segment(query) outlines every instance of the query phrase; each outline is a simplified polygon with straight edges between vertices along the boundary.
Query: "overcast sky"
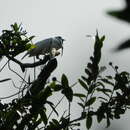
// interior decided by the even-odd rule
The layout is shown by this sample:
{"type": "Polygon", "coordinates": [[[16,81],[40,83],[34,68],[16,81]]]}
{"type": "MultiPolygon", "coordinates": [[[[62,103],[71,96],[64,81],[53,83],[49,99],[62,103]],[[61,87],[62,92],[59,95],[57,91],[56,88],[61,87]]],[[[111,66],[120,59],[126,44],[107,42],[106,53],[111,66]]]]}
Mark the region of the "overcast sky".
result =
{"type": "MultiPolygon", "coordinates": [[[[126,58],[130,55],[130,51],[125,51],[118,53],[113,53],[112,49],[118,45],[118,43],[124,40],[130,36],[129,34],[130,32],[128,24],[118,20],[106,15],[106,11],[113,9],[123,8],[124,5],[123,0],[63,0],[1,0],[0,7],[0,30],[9,29],[9,26],[15,22],[23,24],[23,28],[25,28],[30,35],[34,35],[36,36],[33,41],[34,43],[37,41],[42,40],[46,38],[59,35],[66,39],[64,46],[64,53],[62,57],[60,55],[58,58],[58,67],[53,75],[60,77],[63,72],[70,78],[70,82],[75,82],[80,76],[83,72],[85,66],[89,60],[90,55],[92,54],[94,41],[90,38],[88,38],[85,36],[89,34],[94,36],[97,28],[100,36],[106,35],[106,38],[103,50],[102,64],[107,65],[109,61],[113,61],[113,62],[121,67],[121,69],[125,69],[130,70],[129,65],[129,59],[126,58]]],[[[130,113],[128,113],[129,116],[124,115],[122,119],[125,121],[116,121],[111,128],[115,130],[121,127],[120,130],[124,129],[129,130],[129,121],[130,113]]],[[[11,87],[7,89],[7,85],[1,87],[2,91],[0,91],[1,96],[12,94],[14,92],[11,87]]],[[[3,76],[7,78],[9,73],[6,69],[1,76],[0,74],[0,79],[3,79],[3,76]]],[[[28,62],[31,60],[27,58],[23,61],[28,62]]],[[[100,129],[102,126],[96,126],[100,129]]]]}

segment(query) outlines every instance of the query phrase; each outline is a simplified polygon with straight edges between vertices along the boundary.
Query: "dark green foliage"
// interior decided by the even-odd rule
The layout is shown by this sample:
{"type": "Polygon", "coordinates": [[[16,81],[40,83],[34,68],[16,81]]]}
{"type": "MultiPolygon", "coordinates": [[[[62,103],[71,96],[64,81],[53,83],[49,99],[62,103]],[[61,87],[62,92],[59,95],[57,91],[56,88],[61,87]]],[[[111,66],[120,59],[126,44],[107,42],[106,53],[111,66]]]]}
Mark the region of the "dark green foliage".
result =
{"type": "Polygon", "coordinates": [[[45,111],[41,109],[40,111],[40,115],[42,120],[45,125],[47,124],[47,119],[48,121],[45,111]]]}
{"type": "Polygon", "coordinates": [[[117,18],[123,20],[127,22],[130,22],[130,14],[129,16],[130,12],[130,4],[129,0],[124,0],[126,5],[124,9],[123,10],[113,11],[109,11],[108,14],[117,18]]]}
{"type": "MultiPolygon", "coordinates": [[[[104,36],[100,38],[99,39],[98,33],[98,31],[95,37],[96,38],[94,46],[94,51],[93,56],[90,57],[91,62],[87,64],[87,69],[86,67],[85,72],[88,76],[87,80],[86,78],[88,85],[90,85],[92,80],[96,80],[97,76],[99,72],[99,66],[98,65],[100,61],[101,57],[101,49],[103,45],[103,42],[105,38],[105,36],[104,36]]],[[[85,78],[84,79],[85,81],[85,78]]]]}
{"type": "MultiPolygon", "coordinates": [[[[79,79],[79,82],[82,87],[86,90],[86,94],[76,94],[73,96],[79,97],[80,100],[81,98],[81,102],[78,103],[86,114],[86,125],[87,129],[90,129],[93,123],[93,116],[95,116],[97,117],[97,121],[99,124],[102,120],[106,120],[107,127],[110,126],[111,120],[120,118],[121,114],[124,114],[127,109],[129,106],[129,96],[130,94],[129,89],[130,91],[129,85],[130,79],[130,75],[128,72],[124,72],[124,71],[119,73],[118,70],[118,66],[113,66],[112,62],[109,63],[109,64],[115,72],[115,76],[108,75],[104,76],[102,76],[103,71],[105,71],[104,67],[100,67],[99,65],[101,57],[101,49],[105,38],[104,36],[100,38],[99,39],[98,32],[96,36],[96,41],[94,47],[94,51],[93,56],[90,57],[91,62],[88,63],[87,68],[85,68],[85,74],[88,76],[81,76],[82,79],[79,79]],[[99,107],[98,108],[94,107],[94,104],[98,103],[96,102],[100,103],[99,107]],[[103,94],[105,96],[100,96],[101,93],[101,95],[103,94]],[[98,95],[99,96],[94,96],[94,95],[98,95]]],[[[82,113],[81,116],[82,118],[82,113]]]]}
{"type": "Polygon", "coordinates": [[[63,74],[61,79],[62,89],[62,94],[64,94],[68,100],[69,101],[71,102],[73,98],[73,91],[71,87],[70,88],[68,80],[65,74],[63,74]]]}
{"type": "Polygon", "coordinates": [[[92,125],[92,116],[91,115],[87,115],[86,124],[87,129],[90,129],[92,125]]]}
{"type": "Polygon", "coordinates": [[[87,96],[81,93],[76,93],[74,94],[73,95],[73,96],[80,97],[85,97],[87,96]]]}
{"type": "MultiPolygon", "coordinates": [[[[56,69],[57,65],[57,59],[55,58],[50,59],[50,55],[47,55],[37,62],[33,63],[27,63],[23,64],[14,57],[27,49],[27,46],[31,46],[30,41],[32,40],[33,36],[29,38],[26,37],[26,33],[22,31],[21,26],[18,26],[16,23],[10,27],[12,27],[11,31],[9,30],[3,31],[0,47],[1,51],[0,52],[1,56],[6,56],[10,62],[10,60],[18,64],[21,68],[23,72],[28,68],[32,68],[36,67],[40,65],[44,65],[43,70],[42,68],[35,80],[31,81],[31,75],[28,76],[28,81],[25,81],[25,79],[22,79],[23,86],[19,87],[19,92],[16,94],[21,94],[21,97],[14,99],[10,102],[6,104],[0,102],[0,129],[3,130],[25,130],[23,129],[32,130],[40,129],[47,130],[72,130],[76,127],[80,127],[81,120],[86,120],[86,129],[91,129],[93,122],[94,117],[96,117],[98,123],[100,123],[104,120],[106,120],[106,126],[109,127],[112,119],[120,119],[122,114],[125,114],[126,110],[130,107],[130,74],[125,71],[119,72],[118,66],[114,66],[112,62],[109,63],[110,67],[115,71],[115,75],[103,75],[103,73],[106,69],[105,65],[100,67],[100,62],[102,54],[101,51],[105,37],[106,36],[99,37],[98,32],[96,33],[95,40],[93,56],[90,57],[90,61],[84,71],[86,73],[78,79],[78,84],[80,88],[84,90],[84,92],[78,92],[73,90],[73,87],[77,84],[70,85],[69,80],[65,74],[63,74],[60,81],[55,77],[53,77],[51,82],[48,83],[47,80],[50,76],[52,72],[56,69]],[[71,120],[71,106],[74,102],[73,98],[80,98],[77,104],[81,107],[80,116],[75,119],[71,120]],[[62,115],[57,109],[58,105],[62,102],[64,97],[68,103],[66,108],[62,108],[64,111],[62,115]],[[59,101],[59,97],[57,95],[58,103],[52,102],[50,99],[57,93],[63,96],[59,101]],[[55,112],[56,118],[52,118],[52,113],[55,112]],[[48,106],[51,111],[50,111],[48,115],[48,106]],[[12,41],[17,41],[17,42],[12,44],[12,41]],[[16,48],[20,48],[16,52],[16,48]],[[98,103],[98,106],[94,106],[98,103]],[[6,43],[8,39],[8,44],[6,43]]],[[[12,80],[9,78],[0,80],[1,84],[6,81],[12,80]]],[[[13,84],[15,87],[17,85],[13,84]]]]}
{"type": "MultiPolygon", "coordinates": [[[[108,12],[109,15],[119,19],[120,20],[122,20],[126,22],[130,23],[130,4],[129,0],[124,0],[126,5],[124,9],[111,11],[108,12]]],[[[122,43],[114,50],[116,51],[120,51],[125,49],[130,48],[130,39],[125,40],[127,41],[120,42],[122,43]]]]}
{"type": "Polygon", "coordinates": [[[65,74],[63,74],[61,78],[61,83],[63,87],[64,88],[68,88],[69,87],[69,83],[67,78],[65,74]]]}
{"type": "Polygon", "coordinates": [[[116,49],[115,51],[120,51],[125,49],[129,49],[130,47],[130,39],[127,40],[119,45],[116,49]]]}
{"type": "Polygon", "coordinates": [[[96,101],[96,97],[94,97],[90,98],[86,103],[85,106],[90,106],[91,105],[96,101]]]}
{"type": "Polygon", "coordinates": [[[82,80],[80,79],[78,80],[80,84],[84,89],[88,91],[88,87],[87,84],[82,80]]]}
{"type": "Polygon", "coordinates": [[[108,14],[117,18],[124,21],[129,22],[130,22],[130,17],[129,12],[130,14],[130,9],[123,9],[125,10],[114,11],[116,10],[112,11],[109,11],[108,14]]]}
{"type": "Polygon", "coordinates": [[[2,31],[2,35],[0,37],[0,54],[1,58],[3,56],[9,56],[14,57],[21,53],[21,52],[25,52],[24,51],[29,49],[31,46],[31,40],[35,37],[33,36],[29,37],[29,38],[26,36],[27,32],[22,29],[21,25],[19,25],[16,23],[15,23],[11,25],[11,30],[4,30],[2,31]]]}

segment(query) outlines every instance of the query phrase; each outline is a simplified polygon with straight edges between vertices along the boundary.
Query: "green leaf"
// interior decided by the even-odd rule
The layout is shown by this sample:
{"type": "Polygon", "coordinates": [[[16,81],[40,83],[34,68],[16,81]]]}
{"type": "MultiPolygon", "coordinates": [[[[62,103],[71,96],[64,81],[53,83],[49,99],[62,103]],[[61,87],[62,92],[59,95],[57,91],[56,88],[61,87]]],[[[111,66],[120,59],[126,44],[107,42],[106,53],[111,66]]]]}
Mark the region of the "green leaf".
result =
{"type": "Polygon", "coordinates": [[[96,97],[94,97],[90,98],[86,103],[85,106],[90,106],[91,105],[96,101],[96,97]]]}
{"type": "Polygon", "coordinates": [[[26,50],[30,50],[37,47],[35,46],[37,45],[29,43],[27,44],[26,44],[25,48],[26,50]]]}
{"type": "Polygon", "coordinates": [[[105,39],[105,36],[102,36],[100,40],[102,43],[105,39]]]}
{"type": "Polygon", "coordinates": [[[73,96],[80,97],[86,97],[86,95],[79,93],[74,93],[73,96]]]}
{"type": "Polygon", "coordinates": [[[69,87],[67,88],[66,88],[62,90],[62,95],[63,93],[70,102],[71,102],[73,98],[73,92],[71,88],[69,87]]]}
{"type": "Polygon", "coordinates": [[[50,86],[53,90],[55,88],[56,84],[56,82],[54,81],[50,83],[50,86]]]}
{"type": "Polygon", "coordinates": [[[101,92],[105,94],[106,96],[111,97],[109,96],[111,95],[107,94],[112,92],[110,89],[106,89],[102,88],[104,89],[100,88],[95,89],[99,92],[101,92]]]}
{"type": "Polygon", "coordinates": [[[80,100],[84,103],[85,102],[83,98],[79,97],[80,100]]]}
{"type": "Polygon", "coordinates": [[[69,84],[67,76],[64,74],[63,74],[61,78],[61,82],[62,86],[66,88],[67,86],[68,88],[69,84]]]}
{"type": "Polygon", "coordinates": [[[31,48],[31,44],[26,44],[25,46],[25,50],[29,50],[31,48]]]}
{"type": "Polygon", "coordinates": [[[114,17],[124,21],[126,22],[130,22],[130,20],[129,9],[125,8],[127,9],[119,10],[115,10],[107,12],[107,14],[108,14],[114,17]]]}
{"type": "Polygon", "coordinates": [[[80,77],[87,83],[88,83],[88,79],[86,77],[82,76],[80,77]]]}
{"type": "Polygon", "coordinates": [[[101,66],[99,70],[99,73],[101,73],[105,71],[107,69],[106,66],[101,66]]]}
{"type": "Polygon", "coordinates": [[[19,29],[19,27],[17,23],[13,23],[15,24],[11,25],[15,32],[17,32],[19,29]]]}
{"type": "Polygon", "coordinates": [[[110,125],[110,120],[108,116],[107,115],[106,121],[107,119],[107,127],[106,125],[107,129],[110,125]]]}
{"type": "Polygon", "coordinates": [[[111,80],[114,78],[111,76],[107,76],[105,77],[111,80]]]}
{"type": "Polygon", "coordinates": [[[28,40],[32,40],[35,36],[32,36],[28,38],[30,39],[28,40]]]}
{"type": "Polygon", "coordinates": [[[93,86],[89,87],[88,94],[91,94],[92,93],[96,86],[97,85],[91,85],[93,86]]]}
{"type": "Polygon", "coordinates": [[[100,123],[104,117],[105,116],[101,114],[97,114],[97,119],[98,123],[100,123]]]}
{"type": "Polygon", "coordinates": [[[78,80],[80,84],[84,89],[88,91],[88,87],[87,84],[82,80],[80,79],[78,80]]]}
{"type": "Polygon", "coordinates": [[[43,111],[45,110],[40,110],[40,114],[41,118],[45,125],[47,124],[48,120],[45,112],[43,111]]]}
{"type": "Polygon", "coordinates": [[[102,99],[107,102],[109,101],[107,99],[102,97],[97,97],[101,99],[102,99]]]}
{"type": "Polygon", "coordinates": [[[96,87],[101,86],[99,87],[105,88],[105,85],[101,82],[97,82],[96,85],[96,87]]]}
{"type": "Polygon", "coordinates": [[[107,92],[112,93],[112,90],[103,88],[99,88],[95,89],[98,91],[102,91],[104,93],[109,93],[107,92]]]}
{"type": "Polygon", "coordinates": [[[53,81],[50,85],[51,88],[55,91],[60,91],[62,89],[62,85],[58,84],[57,85],[55,81],[53,81]]]}
{"type": "MultiPolygon", "coordinates": [[[[47,100],[48,97],[52,95],[52,91],[50,87],[48,86],[43,90],[45,91],[41,91],[39,92],[37,97],[35,98],[39,101],[43,101],[42,102],[47,100]]],[[[34,94],[36,90],[34,91],[33,89],[32,91],[34,94]]]]}
{"type": "Polygon", "coordinates": [[[52,119],[53,123],[56,127],[59,127],[59,123],[56,119],[52,119]]]}
{"type": "Polygon", "coordinates": [[[114,83],[113,83],[107,79],[103,78],[105,79],[101,78],[103,79],[99,79],[102,81],[107,84],[108,84],[112,86],[114,86],[114,83]]]}
{"type": "Polygon", "coordinates": [[[77,104],[82,107],[84,110],[84,104],[80,103],[77,104]]]}
{"type": "Polygon", "coordinates": [[[92,125],[92,116],[88,115],[86,121],[86,125],[87,129],[90,129],[92,125]]]}
{"type": "MultiPolygon", "coordinates": [[[[96,68],[94,70],[98,72],[98,68],[99,66],[98,65],[100,61],[101,57],[101,49],[103,45],[103,40],[102,42],[103,38],[100,39],[98,35],[98,30],[95,38],[97,39],[95,39],[94,50],[94,55],[93,66],[96,68]]],[[[96,77],[95,76],[95,78],[96,78],[96,77]]]]}
{"type": "Polygon", "coordinates": [[[59,116],[58,112],[57,112],[55,107],[53,105],[49,104],[54,112],[55,112],[57,116],[59,116]]]}
{"type": "MultiPolygon", "coordinates": [[[[85,69],[85,72],[87,75],[91,75],[91,73],[89,69],[85,69]]],[[[92,64],[90,63],[88,63],[88,67],[90,68],[91,68],[92,64]],[[90,66],[90,67],[89,67],[89,66],[90,66]]]]}
{"type": "Polygon", "coordinates": [[[122,74],[121,75],[129,76],[130,74],[128,72],[124,71],[120,73],[122,74]]]}

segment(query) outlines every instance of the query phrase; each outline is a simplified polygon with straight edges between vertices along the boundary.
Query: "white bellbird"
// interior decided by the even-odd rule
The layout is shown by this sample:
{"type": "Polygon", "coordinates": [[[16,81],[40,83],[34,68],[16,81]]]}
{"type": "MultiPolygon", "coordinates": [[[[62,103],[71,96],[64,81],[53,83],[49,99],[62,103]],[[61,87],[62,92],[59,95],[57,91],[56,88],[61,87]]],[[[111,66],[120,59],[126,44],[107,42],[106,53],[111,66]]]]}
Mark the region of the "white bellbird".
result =
{"type": "Polygon", "coordinates": [[[63,43],[65,40],[60,36],[56,36],[56,37],[45,39],[36,43],[35,45],[34,43],[34,48],[33,48],[29,50],[28,51],[22,58],[22,60],[25,56],[29,55],[29,57],[33,56],[37,56],[35,57],[39,58],[39,55],[43,55],[50,54],[51,56],[55,56],[54,52],[55,53],[57,53],[57,50],[62,49],[62,54],[63,52],[63,43]]]}

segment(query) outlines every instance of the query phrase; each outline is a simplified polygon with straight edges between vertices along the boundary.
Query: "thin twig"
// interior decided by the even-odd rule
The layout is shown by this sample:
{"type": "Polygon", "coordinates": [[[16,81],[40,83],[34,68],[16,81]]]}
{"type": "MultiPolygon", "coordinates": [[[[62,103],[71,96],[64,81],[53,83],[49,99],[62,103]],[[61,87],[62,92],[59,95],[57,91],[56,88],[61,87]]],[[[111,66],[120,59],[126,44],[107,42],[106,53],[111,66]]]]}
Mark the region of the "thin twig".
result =
{"type": "Polygon", "coordinates": [[[80,121],[84,119],[81,115],[80,117],[75,119],[71,121],[70,120],[70,124],[74,122],[80,121]]]}
{"type": "Polygon", "coordinates": [[[22,63],[18,60],[13,57],[9,56],[5,56],[10,60],[11,60],[19,65],[20,65],[21,68],[24,73],[26,67],[27,68],[34,68],[34,67],[42,65],[46,63],[50,58],[50,56],[48,55],[46,55],[43,60],[38,61],[34,63],[22,63]]]}
{"type": "Polygon", "coordinates": [[[4,68],[7,64],[8,64],[9,60],[3,65],[4,66],[0,69],[0,73],[4,68]]]}
{"type": "Polygon", "coordinates": [[[2,99],[7,99],[15,96],[22,92],[24,91],[22,90],[24,90],[29,87],[25,87],[20,91],[16,92],[16,93],[9,96],[4,97],[0,97],[0,101],[2,99]]]}
{"type": "MultiPolygon", "coordinates": [[[[21,92],[23,92],[21,91],[19,92],[18,92],[9,96],[4,97],[0,97],[0,101],[2,99],[7,99],[13,97],[17,95],[21,92]]],[[[26,89],[26,88],[25,87],[25,89],[26,89]]]]}
{"type": "MultiPolygon", "coordinates": [[[[34,67],[34,82],[36,78],[36,67],[34,67]]],[[[34,58],[34,64],[35,62],[35,56],[34,58]]]]}
{"type": "Polygon", "coordinates": [[[23,80],[23,81],[27,83],[22,76],[21,76],[16,72],[12,69],[11,70],[10,63],[8,61],[8,66],[9,70],[13,72],[14,73],[23,80]]]}
{"type": "Polygon", "coordinates": [[[14,87],[14,88],[18,89],[20,88],[16,86],[13,80],[12,79],[12,83],[14,87]]]}
{"type": "MultiPolygon", "coordinates": [[[[63,96],[55,106],[54,109],[58,108],[57,107],[61,102],[64,98],[66,96],[63,96]]],[[[54,111],[55,110],[52,110],[49,115],[48,117],[48,121],[50,117],[54,111]]]]}
{"type": "MultiPolygon", "coordinates": [[[[27,72],[26,70],[23,78],[24,79],[21,84],[19,88],[19,92],[21,90],[26,77],[27,72]]],[[[22,94],[23,96],[23,91],[22,94]]],[[[19,96],[20,98],[20,95],[19,96]]]]}
{"type": "Polygon", "coordinates": [[[68,112],[69,120],[70,118],[70,112],[71,104],[69,100],[69,103],[68,112]]]}
{"type": "MultiPolygon", "coordinates": [[[[64,95],[56,105],[54,108],[56,108],[61,102],[65,96],[64,95]]],[[[48,117],[48,120],[54,111],[52,110],[48,117]]],[[[73,87],[77,84],[77,82],[73,84],[70,86],[73,87]]]]}

